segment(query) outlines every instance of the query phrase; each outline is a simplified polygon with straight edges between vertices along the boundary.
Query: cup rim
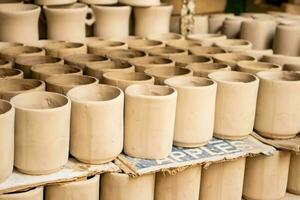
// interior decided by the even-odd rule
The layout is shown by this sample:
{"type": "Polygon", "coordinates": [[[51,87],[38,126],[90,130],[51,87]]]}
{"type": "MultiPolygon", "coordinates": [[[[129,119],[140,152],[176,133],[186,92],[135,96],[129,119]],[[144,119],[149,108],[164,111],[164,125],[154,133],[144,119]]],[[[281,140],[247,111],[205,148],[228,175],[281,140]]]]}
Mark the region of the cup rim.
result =
{"type": "Polygon", "coordinates": [[[300,73],[288,71],[263,71],[256,73],[256,76],[260,79],[268,81],[276,82],[291,83],[300,83],[300,73]],[[288,75],[292,75],[297,76],[297,80],[289,80],[275,79],[266,77],[269,75],[281,75],[285,76],[288,75]]]}
{"type": "Polygon", "coordinates": [[[11,113],[14,112],[14,108],[12,104],[8,101],[1,99],[0,100],[0,104],[5,104],[9,106],[9,108],[5,111],[2,113],[0,113],[0,119],[5,117],[11,113]]]}
{"type": "Polygon", "coordinates": [[[173,77],[169,78],[164,81],[165,84],[171,87],[178,88],[188,89],[193,90],[203,89],[205,88],[216,87],[217,85],[216,81],[213,80],[208,78],[203,77],[187,76],[176,76],[178,77],[173,77]],[[188,85],[177,85],[171,82],[173,81],[177,81],[179,80],[185,80],[206,81],[210,83],[206,85],[186,86],[188,85]]]}
{"type": "Polygon", "coordinates": [[[128,96],[136,98],[149,99],[157,100],[160,99],[171,98],[178,95],[176,89],[166,86],[157,85],[145,84],[134,84],[129,86],[125,89],[125,96],[128,96]],[[167,94],[165,95],[149,95],[136,93],[134,90],[139,89],[141,88],[142,90],[143,88],[158,89],[169,90],[167,94]]]}
{"type": "Polygon", "coordinates": [[[249,73],[244,72],[232,71],[218,71],[208,74],[208,76],[209,78],[216,81],[217,83],[230,84],[235,85],[239,84],[241,85],[250,84],[254,84],[258,82],[260,82],[259,81],[258,77],[249,73]],[[238,75],[249,76],[247,77],[253,79],[248,81],[247,82],[241,81],[233,81],[223,80],[215,77],[218,75],[222,74],[220,75],[225,74],[237,74],[238,75]]]}

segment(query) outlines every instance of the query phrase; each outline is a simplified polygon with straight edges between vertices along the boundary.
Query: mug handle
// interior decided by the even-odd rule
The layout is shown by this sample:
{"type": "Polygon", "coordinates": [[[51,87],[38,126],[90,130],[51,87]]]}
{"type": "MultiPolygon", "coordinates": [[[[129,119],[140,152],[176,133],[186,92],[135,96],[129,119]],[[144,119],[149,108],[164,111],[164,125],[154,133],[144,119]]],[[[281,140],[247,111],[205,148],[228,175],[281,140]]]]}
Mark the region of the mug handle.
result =
{"type": "Polygon", "coordinates": [[[95,16],[92,9],[89,7],[88,6],[87,15],[91,15],[91,18],[90,19],[86,19],[85,24],[86,22],[86,25],[90,26],[94,24],[95,20],[95,16]]]}

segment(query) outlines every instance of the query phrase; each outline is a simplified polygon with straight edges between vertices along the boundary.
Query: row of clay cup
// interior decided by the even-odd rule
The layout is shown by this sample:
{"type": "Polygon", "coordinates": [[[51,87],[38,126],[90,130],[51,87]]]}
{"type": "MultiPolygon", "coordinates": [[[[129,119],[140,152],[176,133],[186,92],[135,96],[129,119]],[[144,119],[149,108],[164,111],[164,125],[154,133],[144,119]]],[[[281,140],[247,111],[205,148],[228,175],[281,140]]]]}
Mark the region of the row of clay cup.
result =
{"type": "MultiPolygon", "coordinates": [[[[133,178],[125,174],[119,173],[108,173],[67,183],[48,186],[45,186],[44,193],[45,200],[67,199],[71,198],[75,200],[83,198],[87,200],[105,200],[133,200],[137,199],[148,200],[181,200],[184,198],[191,200],[206,199],[225,200],[240,200],[242,196],[247,200],[255,199],[259,200],[272,199],[282,199],[285,195],[286,189],[290,192],[296,194],[300,194],[300,186],[299,181],[300,175],[299,171],[300,163],[300,157],[285,151],[275,151],[272,156],[260,155],[256,157],[240,158],[235,160],[212,164],[204,169],[198,165],[186,168],[176,173],[160,172],[153,174],[144,175],[133,178]]],[[[1,195],[0,200],[16,200],[20,199],[25,200],[39,200],[43,199],[43,188],[39,187],[28,191],[1,195]]]]}
{"type": "MultiPolygon", "coordinates": [[[[84,42],[86,35],[86,25],[90,26],[94,24],[93,35],[105,39],[124,40],[129,36],[131,20],[130,18],[132,9],[130,6],[122,5],[110,6],[92,5],[90,9],[87,4],[80,3],[56,6],[55,5],[43,6],[43,12],[45,13],[47,30],[47,38],[51,40],[64,40],[76,42],[84,42]],[[61,27],[64,27],[64,31],[61,33],[61,27]]],[[[39,33],[38,26],[41,9],[39,6],[31,4],[0,4],[0,29],[6,31],[0,31],[0,40],[8,42],[20,42],[30,44],[37,42],[39,39],[39,33]]],[[[134,7],[134,14],[135,18],[133,27],[135,35],[145,36],[151,33],[162,33],[169,32],[170,20],[173,6],[168,4],[161,4],[151,7],[134,7]],[[160,13],[159,17],[156,13],[160,13]]]]}

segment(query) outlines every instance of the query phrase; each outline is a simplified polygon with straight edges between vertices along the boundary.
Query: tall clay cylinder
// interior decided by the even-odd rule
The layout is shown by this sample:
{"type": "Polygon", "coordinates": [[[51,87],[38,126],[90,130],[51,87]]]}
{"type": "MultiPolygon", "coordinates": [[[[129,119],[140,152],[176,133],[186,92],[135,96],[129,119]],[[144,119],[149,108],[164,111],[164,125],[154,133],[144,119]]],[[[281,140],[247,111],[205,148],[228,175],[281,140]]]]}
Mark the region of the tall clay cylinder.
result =
{"type": "Polygon", "coordinates": [[[259,88],[257,106],[255,122],[255,130],[260,134],[266,137],[271,138],[275,138],[284,139],[291,138],[295,136],[299,133],[300,129],[300,113],[298,112],[300,109],[300,74],[292,72],[271,72],[267,71],[257,73],[257,75],[260,79],[260,84],[259,88]]]}
{"type": "Polygon", "coordinates": [[[9,102],[2,100],[0,100],[0,152],[1,156],[0,169],[0,182],[4,181],[12,172],[13,171],[14,155],[14,126],[15,110],[9,102]]]}
{"type": "Polygon", "coordinates": [[[193,166],[193,167],[186,169],[182,172],[178,172],[176,175],[166,174],[162,172],[160,172],[156,174],[155,193],[155,200],[182,200],[186,199],[191,200],[199,200],[199,195],[201,176],[201,166],[193,166]]]}
{"type": "Polygon", "coordinates": [[[125,91],[125,136],[124,151],[127,155],[140,158],[151,159],[162,159],[167,157],[171,152],[173,139],[175,120],[176,105],[177,93],[175,89],[166,86],[144,85],[130,85],[125,91]]]}
{"type": "Polygon", "coordinates": [[[134,178],[132,178],[125,174],[117,173],[107,173],[102,175],[101,176],[101,184],[100,199],[103,200],[153,200],[154,198],[155,175],[156,174],[149,174],[141,176],[134,178]]]}
{"type": "Polygon", "coordinates": [[[15,127],[15,167],[20,171],[27,174],[48,174],[59,170],[68,161],[69,149],[70,119],[71,101],[66,97],[59,94],[48,92],[30,92],[17,95],[11,99],[11,104],[16,108],[15,127]]]}
{"type": "Polygon", "coordinates": [[[256,157],[248,157],[246,163],[245,176],[243,194],[244,199],[249,200],[254,200],[279,199],[283,199],[285,195],[287,186],[289,167],[290,157],[290,153],[286,151],[277,151],[271,156],[260,155],[256,157]]]}
{"type": "Polygon", "coordinates": [[[289,172],[288,183],[287,190],[291,193],[293,193],[299,195],[300,195],[300,155],[294,154],[291,155],[290,166],[289,172]]]}
{"type": "Polygon", "coordinates": [[[123,148],[123,120],[124,98],[124,94],[119,88],[106,85],[97,85],[82,86],[71,89],[67,94],[72,102],[71,127],[71,143],[70,150],[72,155],[77,159],[85,163],[94,164],[99,164],[111,161],[117,157],[121,152],[123,148]]]}
{"type": "Polygon", "coordinates": [[[259,81],[255,76],[250,74],[241,72],[225,71],[221,71],[219,72],[215,72],[207,75],[218,83],[216,103],[215,123],[214,130],[214,136],[224,139],[241,139],[247,137],[253,130],[256,106],[257,96],[259,81]]]}
{"type": "Polygon", "coordinates": [[[86,180],[81,180],[73,182],[48,186],[46,186],[45,191],[45,200],[66,200],[70,199],[75,200],[99,200],[100,178],[99,174],[91,178],[87,178],[86,180]]]}
{"type": "Polygon", "coordinates": [[[27,191],[21,192],[12,193],[0,195],[0,200],[43,200],[43,187],[38,187],[27,191]]]}
{"type": "Polygon", "coordinates": [[[239,159],[232,161],[220,163],[213,164],[206,169],[202,170],[201,184],[200,195],[200,199],[207,200],[240,200],[242,196],[243,185],[245,165],[246,158],[239,158],[239,159]]]}
{"type": "Polygon", "coordinates": [[[173,77],[175,78],[170,78],[165,81],[167,85],[175,88],[178,93],[176,113],[174,144],[178,146],[189,147],[198,147],[207,143],[213,137],[215,105],[216,99],[217,84],[213,81],[206,78],[194,77],[173,77]]]}

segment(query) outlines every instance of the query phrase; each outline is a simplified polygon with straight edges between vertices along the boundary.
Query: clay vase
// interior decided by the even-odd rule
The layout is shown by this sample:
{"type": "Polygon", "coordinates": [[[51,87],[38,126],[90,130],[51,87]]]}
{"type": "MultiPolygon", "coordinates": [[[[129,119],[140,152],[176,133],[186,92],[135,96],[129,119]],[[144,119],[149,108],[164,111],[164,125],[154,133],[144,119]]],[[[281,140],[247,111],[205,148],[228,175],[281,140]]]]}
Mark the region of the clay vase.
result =
{"type": "Polygon", "coordinates": [[[194,166],[189,168],[188,168],[183,171],[179,172],[175,175],[162,172],[158,172],[156,175],[155,186],[155,200],[181,200],[185,199],[194,200],[199,200],[199,195],[201,175],[201,166],[194,166]]]}
{"type": "Polygon", "coordinates": [[[98,81],[96,78],[84,75],[74,74],[61,74],[63,75],[58,75],[52,76],[48,78],[45,80],[47,87],[47,91],[59,93],[66,95],[68,91],[76,87],[84,85],[95,85],[99,82],[98,81]]]}
{"type": "Polygon", "coordinates": [[[237,63],[240,61],[256,61],[256,58],[254,57],[239,53],[223,53],[221,54],[215,54],[213,57],[213,58],[216,63],[220,63],[229,65],[230,66],[232,70],[236,70],[237,66],[237,63]]]}
{"type": "Polygon", "coordinates": [[[206,64],[198,63],[193,63],[186,66],[186,68],[188,68],[192,70],[193,72],[193,76],[201,77],[205,77],[207,78],[209,74],[214,72],[221,71],[231,71],[231,70],[230,66],[225,64],[219,63],[210,63],[206,64]]]}
{"type": "Polygon", "coordinates": [[[135,7],[145,7],[156,6],[160,5],[160,0],[119,0],[120,3],[128,5],[135,7]]]}
{"type": "Polygon", "coordinates": [[[260,85],[258,95],[256,114],[255,125],[255,130],[260,134],[266,137],[274,139],[286,139],[295,137],[299,132],[300,128],[299,124],[300,116],[298,112],[297,112],[300,108],[300,96],[299,92],[300,86],[300,74],[293,72],[274,72],[268,71],[266,72],[262,72],[256,73],[260,80],[260,85]]]}
{"type": "Polygon", "coordinates": [[[260,60],[266,55],[273,55],[273,51],[272,49],[256,50],[252,49],[250,50],[246,50],[238,51],[235,53],[240,53],[246,55],[256,58],[256,60],[260,60]]]}
{"type": "Polygon", "coordinates": [[[239,71],[249,73],[255,75],[259,72],[262,71],[281,71],[282,67],[278,65],[270,63],[265,62],[249,61],[241,61],[237,63],[237,71],[239,71]]]}
{"type": "Polygon", "coordinates": [[[34,66],[31,69],[32,78],[38,79],[43,81],[52,76],[66,74],[73,74],[82,75],[83,73],[81,69],[72,66],[60,64],[39,64],[34,66]]]}
{"type": "Polygon", "coordinates": [[[157,56],[148,56],[150,57],[136,58],[135,58],[129,61],[131,64],[135,66],[135,71],[138,72],[143,72],[148,69],[153,68],[175,67],[175,62],[170,59],[157,56]]]}
{"type": "Polygon", "coordinates": [[[167,33],[162,33],[154,34],[150,34],[146,36],[146,39],[151,40],[155,40],[165,42],[172,40],[182,40],[185,38],[181,35],[176,33],[169,32],[167,33]]]}
{"type": "Polygon", "coordinates": [[[44,56],[45,54],[45,50],[41,48],[29,46],[17,46],[13,47],[8,47],[1,50],[0,53],[1,58],[5,59],[6,60],[12,61],[14,63],[17,57],[32,56],[44,56]]]}
{"type": "Polygon", "coordinates": [[[96,20],[92,17],[87,20],[87,15],[92,13],[91,9],[87,5],[80,3],[74,3],[76,4],[48,6],[44,6],[44,11],[46,19],[47,27],[47,38],[53,40],[65,41],[78,42],[85,42],[86,32],[85,25],[91,25],[96,20]],[[63,28],[64,31],[62,31],[62,26],[63,28]]]}
{"type": "Polygon", "coordinates": [[[23,71],[25,79],[26,78],[32,78],[31,69],[34,65],[41,64],[47,64],[45,63],[52,64],[62,64],[65,62],[60,58],[48,56],[26,56],[24,57],[20,56],[22,57],[17,57],[15,61],[15,68],[23,71]]]}
{"type": "Polygon", "coordinates": [[[8,61],[0,58],[0,69],[3,68],[12,68],[13,65],[11,61],[8,61]]]}
{"type": "Polygon", "coordinates": [[[66,97],[59,94],[48,92],[30,92],[17,95],[11,99],[11,104],[16,108],[15,127],[15,167],[22,173],[35,175],[44,174],[49,174],[59,170],[68,162],[69,146],[70,123],[71,101],[66,97]]]}
{"type": "Polygon", "coordinates": [[[124,91],[129,86],[135,84],[154,84],[154,78],[150,76],[143,73],[137,72],[108,72],[103,75],[103,83],[106,84],[115,86],[119,88],[124,91]]]}
{"type": "Polygon", "coordinates": [[[253,19],[249,17],[235,16],[231,16],[229,17],[228,17],[224,20],[222,28],[222,33],[227,36],[228,40],[229,39],[239,38],[240,34],[241,26],[242,22],[246,20],[251,20],[253,19]]]}
{"type": "Polygon", "coordinates": [[[202,55],[198,56],[194,55],[183,55],[181,56],[172,56],[171,59],[176,63],[174,64],[178,67],[185,67],[190,64],[195,63],[199,63],[204,64],[213,63],[213,59],[210,57],[202,55]]]}
{"type": "Polygon", "coordinates": [[[4,194],[0,195],[0,200],[43,200],[43,187],[38,187],[27,191],[12,193],[4,194]]]}
{"type": "Polygon", "coordinates": [[[240,37],[242,39],[244,39],[250,41],[253,45],[253,49],[257,49],[259,50],[272,48],[273,39],[275,34],[276,24],[276,22],[272,20],[264,19],[259,19],[255,20],[249,20],[242,22],[240,37]],[[255,35],[254,32],[252,32],[255,31],[255,35]]]}
{"type": "Polygon", "coordinates": [[[119,50],[113,50],[107,53],[107,57],[114,61],[125,62],[129,62],[131,60],[135,58],[139,58],[146,57],[147,55],[145,52],[137,50],[131,49],[126,49],[126,50],[121,49],[119,50]]]}
{"type": "Polygon", "coordinates": [[[24,4],[20,3],[14,4],[8,3],[10,4],[0,4],[0,40],[7,42],[19,42],[23,43],[34,42],[39,39],[38,30],[38,22],[41,9],[39,6],[31,4],[24,4]]]}
{"type": "Polygon", "coordinates": [[[84,199],[87,200],[99,200],[100,178],[101,177],[98,175],[88,178],[84,178],[73,182],[62,183],[64,184],[50,185],[45,187],[45,200],[67,200],[65,199],[80,200],[84,199]]]}
{"type": "Polygon", "coordinates": [[[124,94],[119,88],[106,85],[93,84],[74,88],[69,91],[67,95],[72,101],[71,130],[71,140],[70,153],[79,161],[90,164],[100,164],[109,162],[115,159],[121,152],[123,148],[123,120],[124,98],[124,94]]]}
{"type": "Polygon", "coordinates": [[[154,48],[147,51],[147,53],[151,56],[160,56],[166,58],[170,58],[174,56],[188,55],[188,51],[186,50],[178,49],[171,47],[156,47],[158,48],[154,48]]]}
{"type": "Polygon", "coordinates": [[[134,12],[135,26],[134,31],[135,35],[142,36],[146,36],[150,34],[157,34],[166,33],[170,32],[170,22],[171,14],[173,9],[173,5],[167,4],[160,4],[160,5],[149,7],[134,7],[134,12]]]}
{"type": "Polygon", "coordinates": [[[46,51],[46,55],[50,56],[63,58],[70,55],[77,54],[85,54],[87,53],[87,49],[86,45],[82,43],[68,42],[52,42],[54,43],[50,43],[44,47],[46,51]]]}
{"type": "Polygon", "coordinates": [[[277,54],[281,54],[291,56],[300,56],[300,49],[299,45],[294,45],[296,44],[300,44],[300,27],[295,25],[278,25],[276,29],[273,48],[274,48],[274,53],[277,54]]]}
{"type": "Polygon", "coordinates": [[[293,56],[289,56],[277,54],[272,54],[274,55],[264,55],[262,59],[261,60],[261,61],[266,62],[267,62],[280,65],[282,66],[286,64],[298,64],[300,61],[300,57],[293,56]]]}
{"type": "MultiPolygon", "coordinates": [[[[6,179],[12,172],[13,171],[14,157],[14,126],[15,110],[9,102],[2,100],[0,100],[0,125],[1,123],[0,132],[1,132],[0,139],[0,151],[2,156],[2,161],[0,165],[0,183],[6,179]]],[[[1,200],[1,196],[0,194],[0,198],[1,200]]]]}
{"type": "Polygon", "coordinates": [[[67,64],[71,66],[75,66],[85,71],[86,66],[92,64],[98,64],[103,65],[109,63],[110,61],[109,59],[103,56],[96,55],[92,54],[73,54],[75,55],[70,55],[64,58],[65,64],[67,64]]]}
{"type": "Polygon", "coordinates": [[[96,20],[94,26],[94,35],[98,37],[100,37],[105,40],[126,40],[129,35],[129,26],[131,11],[131,7],[129,6],[124,6],[120,5],[114,6],[106,6],[92,5],[93,12],[96,20]]]}
{"type": "Polygon", "coordinates": [[[92,41],[87,44],[88,48],[88,53],[97,55],[106,56],[106,54],[113,50],[123,49],[127,49],[128,47],[126,43],[125,42],[115,41],[96,40],[95,40],[93,41],[92,41]]]}
{"type": "Polygon", "coordinates": [[[138,200],[136,199],[143,200],[153,200],[154,198],[155,176],[155,174],[149,174],[132,178],[130,176],[123,173],[106,173],[101,176],[101,182],[100,199],[103,200],[138,200]]]}
{"type": "Polygon", "coordinates": [[[291,156],[289,172],[288,182],[287,189],[289,192],[295,194],[300,195],[300,160],[300,156],[294,153],[290,155],[291,156]]]}
{"type": "Polygon", "coordinates": [[[0,79],[0,99],[3,99],[8,101],[15,96],[19,94],[37,91],[45,91],[45,84],[43,81],[32,79],[0,79]]]}
{"type": "Polygon", "coordinates": [[[198,46],[202,46],[203,45],[199,42],[190,40],[170,40],[166,42],[166,45],[170,47],[176,48],[177,49],[188,50],[192,47],[198,46]]]}
{"type": "Polygon", "coordinates": [[[125,91],[125,132],[124,153],[130,156],[139,158],[150,159],[162,159],[167,157],[171,153],[173,140],[175,120],[177,93],[175,89],[164,86],[146,85],[130,85],[125,91]]]}
{"type": "Polygon", "coordinates": [[[298,64],[284,64],[282,68],[284,68],[281,70],[295,72],[300,72],[300,65],[298,64]]]}
{"type": "Polygon", "coordinates": [[[246,163],[245,174],[244,181],[243,194],[244,199],[249,200],[255,199],[255,200],[278,199],[283,199],[285,195],[286,191],[289,170],[290,156],[290,152],[286,151],[277,151],[271,156],[259,155],[255,157],[248,157],[246,163]]]}
{"type": "Polygon", "coordinates": [[[172,67],[164,67],[162,68],[153,68],[145,70],[145,74],[152,76],[155,78],[155,84],[160,85],[165,85],[164,81],[169,78],[173,77],[192,76],[193,72],[189,69],[188,68],[172,67]]]}
{"type": "Polygon", "coordinates": [[[130,41],[128,43],[128,47],[131,49],[133,49],[147,52],[149,50],[153,48],[159,47],[163,47],[166,45],[163,42],[155,40],[150,40],[138,39],[140,40],[136,40],[130,41]]]}
{"type": "Polygon", "coordinates": [[[220,71],[209,74],[208,77],[214,80],[218,83],[216,103],[215,119],[214,136],[222,139],[237,140],[242,139],[246,137],[253,132],[254,121],[255,115],[257,96],[259,81],[257,77],[253,75],[246,73],[242,72],[224,71],[220,71]]]}
{"type": "Polygon", "coordinates": [[[221,48],[228,52],[236,52],[241,51],[250,50],[252,49],[252,45],[250,41],[245,40],[241,39],[225,39],[227,40],[223,40],[215,42],[215,44],[216,46],[221,48]]]}
{"type": "Polygon", "coordinates": [[[174,138],[174,145],[184,147],[199,147],[207,144],[209,140],[213,138],[215,106],[216,100],[217,84],[213,81],[206,78],[194,77],[173,77],[165,80],[165,84],[176,89],[178,93],[177,101],[176,116],[174,138]]]}
{"type": "Polygon", "coordinates": [[[227,37],[225,35],[219,34],[215,34],[211,33],[209,34],[191,34],[187,36],[187,39],[194,41],[196,41],[201,42],[203,46],[212,46],[214,45],[216,41],[225,40],[226,40],[227,37]]]}
{"type": "Polygon", "coordinates": [[[21,79],[25,78],[23,76],[23,72],[21,70],[8,68],[0,68],[0,79],[21,79]]]}
{"type": "Polygon", "coordinates": [[[221,33],[222,31],[223,23],[227,17],[233,17],[234,15],[235,14],[228,13],[224,14],[226,13],[216,13],[218,14],[213,14],[209,15],[208,22],[209,23],[208,26],[209,30],[207,31],[210,33],[221,33]]]}
{"type": "Polygon", "coordinates": [[[207,200],[211,199],[218,200],[240,200],[242,196],[245,165],[246,158],[240,158],[236,160],[213,164],[206,169],[203,169],[202,172],[200,192],[200,199],[207,200]]]}
{"type": "Polygon", "coordinates": [[[223,49],[222,48],[213,46],[214,47],[200,46],[202,47],[196,46],[198,47],[191,47],[189,50],[192,55],[200,55],[213,56],[215,54],[225,53],[227,52],[223,49]]]}

